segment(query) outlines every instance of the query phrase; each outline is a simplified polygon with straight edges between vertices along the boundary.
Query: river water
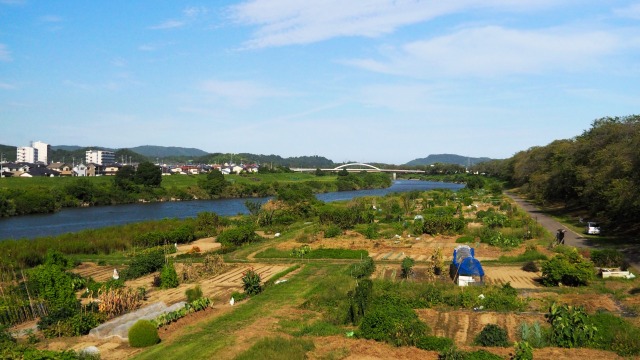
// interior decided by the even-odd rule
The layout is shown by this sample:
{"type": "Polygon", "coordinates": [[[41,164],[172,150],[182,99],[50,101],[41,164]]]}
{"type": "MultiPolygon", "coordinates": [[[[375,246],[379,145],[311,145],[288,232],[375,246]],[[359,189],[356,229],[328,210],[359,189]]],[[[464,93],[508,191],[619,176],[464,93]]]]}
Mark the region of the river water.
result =
{"type": "MultiPolygon", "coordinates": [[[[195,217],[199,212],[208,211],[223,216],[249,213],[244,204],[247,199],[220,199],[218,200],[207,200],[172,202],[162,202],[142,204],[132,204],[83,208],[67,208],[53,214],[33,215],[15,217],[0,219],[0,240],[9,239],[33,238],[45,236],[53,236],[88,229],[166,218],[181,218],[195,217]]],[[[460,184],[424,181],[404,180],[396,180],[390,188],[382,189],[336,192],[317,194],[317,198],[325,202],[348,200],[359,197],[370,196],[382,196],[395,192],[404,192],[416,190],[422,191],[434,189],[450,189],[455,191],[465,186],[460,184]]],[[[250,201],[266,202],[269,198],[254,198],[250,201]]]]}

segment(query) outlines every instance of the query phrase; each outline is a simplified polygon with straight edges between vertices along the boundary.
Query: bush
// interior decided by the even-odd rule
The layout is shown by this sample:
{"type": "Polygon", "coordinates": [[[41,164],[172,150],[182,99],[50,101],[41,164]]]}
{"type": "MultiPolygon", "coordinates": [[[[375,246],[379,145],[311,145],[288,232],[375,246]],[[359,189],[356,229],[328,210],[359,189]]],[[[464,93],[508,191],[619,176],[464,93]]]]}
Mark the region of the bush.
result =
{"type": "Polygon", "coordinates": [[[165,289],[178,287],[179,283],[178,276],[174,266],[172,262],[170,262],[164,266],[162,270],[160,275],[161,281],[161,288],[165,289]]]}
{"type": "Polygon", "coordinates": [[[401,273],[402,278],[406,279],[410,277],[413,273],[413,267],[415,263],[414,259],[410,257],[405,257],[402,262],[401,265],[402,275],[401,273]]]}
{"type": "Polygon", "coordinates": [[[428,326],[420,320],[417,315],[411,307],[400,300],[391,296],[386,296],[374,300],[369,310],[365,315],[360,326],[360,330],[359,335],[367,339],[372,339],[378,341],[384,341],[395,346],[414,346],[418,340],[424,336],[428,330],[428,326]]]}
{"type": "Polygon", "coordinates": [[[261,237],[255,233],[255,229],[250,225],[243,225],[238,227],[226,230],[220,233],[217,238],[217,241],[224,245],[230,246],[228,245],[239,246],[248,243],[259,241],[261,237]]]}
{"type": "Polygon", "coordinates": [[[356,264],[352,264],[349,269],[350,275],[356,279],[360,279],[368,277],[375,271],[375,264],[373,258],[368,256],[360,262],[356,264]]]}
{"type": "Polygon", "coordinates": [[[588,285],[589,281],[594,277],[594,273],[593,264],[581,256],[574,250],[566,255],[560,254],[542,264],[542,283],[546,286],[557,286],[561,283],[570,286],[575,286],[588,285]]]}
{"type": "Polygon", "coordinates": [[[121,279],[128,280],[135,279],[159,270],[164,266],[165,262],[164,253],[159,250],[154,250],[152,251],[144,252],[134,256],[128,267],[121,272],[121,279]]]}
{"type": "Polygon", "coordinates": [[[342,229],[339,227],[335,225],[329,225],[324,231],[324,237],[327,238],[333,238],[338,236],[342,234],[342,229]]]}
{"type": "Polygon", "coordinates": [[[446,351],[454,346],[454,343],[452,339],[444,337],[432,336],[424,336],[416,341],[416,347],[423,350],[443,352],[446,351]]]}
{"type": "Polygon", "coordinates": [[[511,357],[511,360],[533,360],[533,348],[525,341],[521,341],[523,342],[516,342],[514,346],[514,353],[511,357]]]}
{"type": "Polygon", "coordinates": [[[185,293],[185,294],[187,298],[187,302],[192,302],[198,299],[202,298],[203,294],[202,290],[200,286],[201,285],[197,285],[193,288],[187,289],[185,293]]]}
{"type": "Polygon", "coordinates": [[[475,339],[474,343],[481,346],[490,347],[505,347],[509,346],[508,336],[507,331],[494,324],[487,324],[482,330],[475,339]]]}
{"type": "Polygon", "coordinates": [[[156,326],[150,321],[146,320],[139,320],[128,330],[128,337],[130,346],[135,347],[145,347],[157,344],[160,340],[156,326]]]}
{"type": "Polygon", "coordinates": [[[627,264],[624,255],[620,252],[616,250],[612,249],[605,249],[601,250],[592,250],[590,257],[595,266],[609,268],[614,268],[623,267],[627,264]]]}
{"type": "Polygon", "coordinates": [[[529,272],[537,272],[539,271],[539,267],[537,265],[534,261],[529,261],[522,266],[522,270],[529,272]]]}

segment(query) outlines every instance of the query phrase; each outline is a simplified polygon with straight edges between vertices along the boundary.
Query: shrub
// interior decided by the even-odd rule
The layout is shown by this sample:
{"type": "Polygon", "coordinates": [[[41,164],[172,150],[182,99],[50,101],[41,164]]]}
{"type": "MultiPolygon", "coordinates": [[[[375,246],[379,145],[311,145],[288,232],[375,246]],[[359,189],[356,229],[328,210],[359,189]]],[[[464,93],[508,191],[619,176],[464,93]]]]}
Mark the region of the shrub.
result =
{"type": "Polygon", "coordinates": [[[363,279],[358,282],[354,291],[350,291],[346,294],[349,298],[349,319],[353,325],[357,325],[362,317],[364,316],[367,311],[372,296],[373,282],[369,279],[363,279]]]}
{"type": "Polygon", "coordinates": [[[487,324],[482,330],[475,339],[474,343],[481,346],[490,347],[505,347],[509,346],[508,336],[507,331],[494,324],[487,324]]]}
{"type": "Polygon", "coordinates": [[[428,326],[420,320],[412,308],[408,305],[391,296],[386,296],[383,298],[377,298],[371,305],[371,307],[364,317],[360,326],[360,330],[359,335],[364,338],[387,342],[395,346],[414,346],[418,340],[424,336],[428,329],[428,326]]]}
{"type": "Polygon", "coordinates": [[[260,285],[261,280],[260,275],[252,268],[246,270],[242,275],[243,287],[246,294],[250,296],[259,294],[262,290],[261,283],[260,285]]]}
{"type": "Polygon", "coordinates": [[[365,278],[370,276],[375,270],[375,266],[373,258],[368,256],[358,263],[351,265],[349,269],[351,276],[357,279],[365,278]]]}
{"type": "Polygon", "coordinates": [[[442,352],[446,351],[454,346],[454,343],[452,339],[446,337],[430,336],[423,336],[416,341],[416,347],[420,349],[431,351],[437,351],[442,352]]]}
{"type": "Polygon", "coordinates": [[[534,261],[529,261],[522,266],[522,270],[529,272],[537,272],[539,271],[539,267],[537,265],[534,261]]]}
{"type": "Polygon", "coordinates": [[[333,224],[328,226],[327,227],[324,231],[324,237],[327,238],[333,238],[338,236],[342,234],[342,230],[341,228],[333,224]]]}
{"type": "Polygon", "coordinates": [[[146,320],[139,320],[128,330],[128,337],[130,346],[135,347],[145,347],[157,344],[160,340],[156,326],[150,321],[146,320]]]}
{"type": "Polygon", "coordinates": [[[612,268],[623,267],[626,263],[624,255],[620,252],[616,250],[612,249],[605,249],[601,250],[592,250],[590,257],[595,266],[608,268],[612,268]]]}
{"type": "Polygon", "coordinates": [[[512,354],[511,359],[512,360],[533,360],[533,348],[525,341],[521,341],[523,342],[516,342],[514,346],[514,354],[512,354]]]}
{"type": "Polygon", "coordinates": [[[557,286],[561,283],[570,286],[576,286],[587,285],[594,276],[593,264],[585,259],[574,250],[566,255],[560,254],[542,264],[542,283],[546,286],[557,286]]]}
{"type": "Polygon", "coordinates": [[[193,288],[187,289],[185,293],[185,294],[187,298],[187,302],[192,302],[198,299],[202,298],[203,294],[202,290],[200,286],[201,285],[197,285],[193,288]]]}
{"type": "Polygon", "coordinates": [[[245,224],[241,226],[223,231],[217,236],[217,241],[224,245],[230,246],[228,245],[239,246],[248,243],[259,241],[261,237],[255,233],[255,230],[253,226],[245,224]]]}
{"type": "Polygon", "coordinates": [[[157,250],[140,253],[133,257],[128,267],[121,272],[121,278],[128,280],[135,279],[159,270],[164,266],[165,263],[164,252],[157,250]]]}
{"type": "Polygon", "coordinates": [[[405,257],[402,262],[401,264],[401,268],[402,272],[401,276],[406,279],[410,277],[413,273],[413,267],[415,263],[414,259],[410,257],[405,257]]]}
{"type": "Polygon", "coordinates": [[[179,284],[178,275],[172,262],[170,262],[164,266],[162,270],[160,275],[161,281],[161,288],[165,289],[177,287],[179,284]]]}

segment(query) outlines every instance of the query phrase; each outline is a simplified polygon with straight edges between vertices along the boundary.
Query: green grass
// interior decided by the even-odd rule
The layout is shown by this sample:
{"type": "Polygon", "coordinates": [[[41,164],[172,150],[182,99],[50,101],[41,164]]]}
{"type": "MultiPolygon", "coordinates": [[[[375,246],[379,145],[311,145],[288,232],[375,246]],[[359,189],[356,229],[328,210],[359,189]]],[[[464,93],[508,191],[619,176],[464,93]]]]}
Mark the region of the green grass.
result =
{"type": "Polygon", "coordinates": [[[509,256],[501,255],[498,260],[499,263],[522,263],[531,261],[544,260],[548,260],[548,257],[536,250],[527,249],[524,253],[516,256],[509,256]]]}
{"type": "MultiPolygon", "coordinates": [[[[323,248],[312,250],[303,257],[306,259],[361,259],[368,256],[368,252],[364,250],[338,249],[323,248]]],[[[255,257],[260,259],[277,258],[293,258],[290,250],[281,250],[271,247],[256,254],[255,257]]]]}
{"type": "Polygon", "coordinates": [[[297,338],[287,339],[279,337],[261,339],[250,348],[235,358],[237,360],[272,360],[276,359],[289,360],[294,360],[298,359],[302,360],[307,358],[306,353],[314,349],[315,348],[313,342],[309,340],[297,338]]]}
{"type": "Polygon", "coordinates": [[[240,304],[230,312],[205,323],[200,323],[192,327],[187,328],[185,334],[171,342],[163,342],[138,355],[134,359],[157,359],[161,358],[182,359],[209,359],[219,356],[220,352],[236,343],[235,332],[248,327],[260,318],[270,315],[284,306],[294,305],[301,302],[316,285],[318,279],[322,279],[326,274],[338,271],[344,266],[317,264],[308,264],[298,274],[294,276],[286,283],[280,286],[269,287],[259,295],[253,297],[248,301],[240,304]]]}

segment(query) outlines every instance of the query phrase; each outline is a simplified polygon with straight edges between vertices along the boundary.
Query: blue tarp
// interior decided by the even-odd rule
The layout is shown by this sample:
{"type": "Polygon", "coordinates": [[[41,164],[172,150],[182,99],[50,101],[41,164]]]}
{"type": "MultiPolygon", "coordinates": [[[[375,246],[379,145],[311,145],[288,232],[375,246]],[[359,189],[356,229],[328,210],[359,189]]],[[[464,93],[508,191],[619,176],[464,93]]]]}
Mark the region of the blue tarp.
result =
{"type": "Polygon", "coordinates": [[[458,246],[454,251],[452,263],[456,267],[456,271],[458,276],[477,276],[484,277],[484,272],[482,266],[478,260],[474,258],[474,249],[467,246],[458,246]]]}

